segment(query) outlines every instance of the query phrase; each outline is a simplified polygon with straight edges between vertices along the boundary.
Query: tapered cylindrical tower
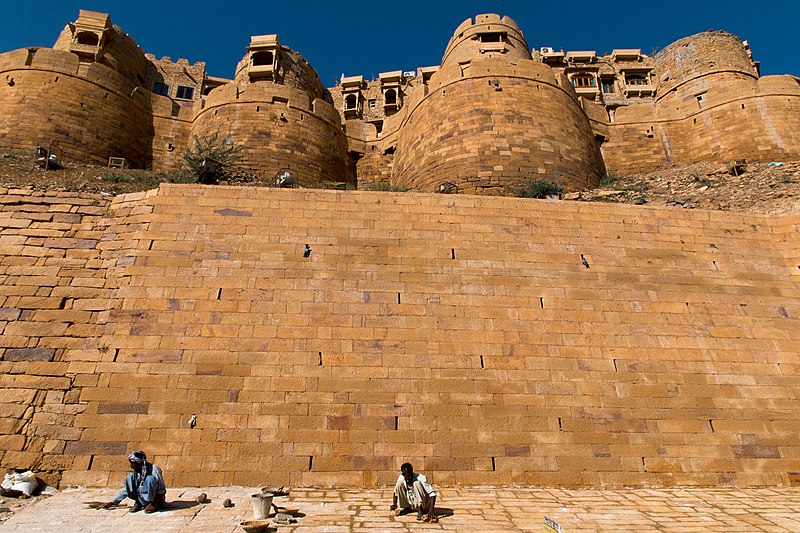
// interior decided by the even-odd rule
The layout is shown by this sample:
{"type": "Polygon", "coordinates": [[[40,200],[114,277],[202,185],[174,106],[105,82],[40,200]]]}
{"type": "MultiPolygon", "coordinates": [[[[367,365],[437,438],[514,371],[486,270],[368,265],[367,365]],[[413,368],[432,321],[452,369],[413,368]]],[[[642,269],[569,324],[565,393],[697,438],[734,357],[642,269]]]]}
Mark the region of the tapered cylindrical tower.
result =
{"type": "Polygon", "coordinates": [[[489,14],[467,20],[458,27],[444,54],[441,69],[430,78],[423,95],[411,102],[398,139],[392,184],[433,192],[444,183],[454,184],[463,192],[482,194],[500,194],[529,180],[543,178],[572,190],[586,188],[597,184],[604,171],[601,155],[587,118],[571,85],[563,76],[557,77],[549,66],[533,61],[525,39],[516,23],[508,17],[489,14]]]}
{"type": "Polygon", "coordinates": [[[660,51],[655,58],[655,72],[658,89],[655,108],[656,117],[663,125],[668,152],[672,161],[682,163],[701,161],[727,161],[735,159],[766,160],[797,159],[800,155],[800,88],[792,76],[769,76],[760,78],[747,45],[739,37],[723,31],[708,31],[678,40],[660,51]]]}
{"type": "Polygon", "coordinates": [[[149,94],[141,87],[146,71],[147,60],[133,39],[111,23],[107,14],[81,11],[78,19],[64,29],[53,48],[24,48],[0,55],[0,139],[0,147],[14,151],[27,151],[37,146],[52,147],[54,153],[68,159],[107,164],[110,157],[123,157],[132,167],[143,168],[150,164],[153,133],[149,94]]]}
{"type": "Polygon", "coordinates": [[[271,177],[288,170],[293,174],[296,183],[308,185],[329,182],[355,182],[349,159],[346,140],[338,113],[330,102],[316,72],[301,55],[280,44],[276,35],[253,36],[247,55],[238,65],[235,80],[211,92],[193,121],[191,133],[199,138],[219,133],[241,148],[241,165],[250,172],[263,177],[271,177]]]}

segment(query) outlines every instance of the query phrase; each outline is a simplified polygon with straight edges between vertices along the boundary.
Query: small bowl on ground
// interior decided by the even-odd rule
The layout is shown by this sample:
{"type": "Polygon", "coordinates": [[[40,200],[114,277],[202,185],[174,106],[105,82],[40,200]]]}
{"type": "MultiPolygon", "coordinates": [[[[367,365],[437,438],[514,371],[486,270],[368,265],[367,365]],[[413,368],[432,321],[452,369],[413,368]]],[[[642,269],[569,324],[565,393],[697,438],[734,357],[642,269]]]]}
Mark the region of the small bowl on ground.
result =
{"type": "Polygon", "coordinates": [[[242,521],[239,525],[245,532],[250,533],[265,533],[270,531],[274,531],[274,529],[270,528],[271,520],[266,519],[264,520],[248,520],[242,521]]]}

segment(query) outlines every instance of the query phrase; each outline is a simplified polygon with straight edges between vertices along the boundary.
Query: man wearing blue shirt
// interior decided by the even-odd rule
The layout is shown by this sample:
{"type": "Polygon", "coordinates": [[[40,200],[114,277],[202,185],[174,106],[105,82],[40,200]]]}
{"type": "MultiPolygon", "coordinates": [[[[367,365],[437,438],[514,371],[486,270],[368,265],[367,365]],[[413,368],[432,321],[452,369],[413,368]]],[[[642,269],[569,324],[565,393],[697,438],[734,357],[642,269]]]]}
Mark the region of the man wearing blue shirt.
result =
{"type": "Polygon", "coordinates": [[[147,461],[146,454],[142,451],[135,451],[130,454],[128,458],[132,471],[126,478],[124,487],[112,501],[103,505],[108,508],[118,504],[127,497],[133,500],[134,504],[129,512],[137,512],[143,509],[145,513],[152,513],[164,507],[166,493],[166,489],[161,470],[159,467],[147,461]]]}

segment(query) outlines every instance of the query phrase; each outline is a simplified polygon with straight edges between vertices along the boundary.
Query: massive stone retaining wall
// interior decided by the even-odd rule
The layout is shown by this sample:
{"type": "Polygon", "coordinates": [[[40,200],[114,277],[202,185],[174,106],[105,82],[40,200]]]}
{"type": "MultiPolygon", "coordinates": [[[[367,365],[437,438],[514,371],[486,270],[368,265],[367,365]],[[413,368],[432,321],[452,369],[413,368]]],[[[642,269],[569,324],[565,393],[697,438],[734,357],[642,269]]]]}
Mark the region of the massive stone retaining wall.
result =
{"type": "Polygon", "coordinates": [[[118,198],[106,207],[101,200],[4,191],[0,212],[1,412],[0,466],[35,468],[61,484],[118,484],[126,470],[125,453],[142,448],[165,469],[169,485],[270,484],[359,486],[391,484],[402,461],[410,460],[439,484],[523,483],[572,486],[789,485],[800,470],[800,385],[800,299],[796,216],[775,218],[712,212],[479,197],[164,185],[156,191],[118,198]]]}

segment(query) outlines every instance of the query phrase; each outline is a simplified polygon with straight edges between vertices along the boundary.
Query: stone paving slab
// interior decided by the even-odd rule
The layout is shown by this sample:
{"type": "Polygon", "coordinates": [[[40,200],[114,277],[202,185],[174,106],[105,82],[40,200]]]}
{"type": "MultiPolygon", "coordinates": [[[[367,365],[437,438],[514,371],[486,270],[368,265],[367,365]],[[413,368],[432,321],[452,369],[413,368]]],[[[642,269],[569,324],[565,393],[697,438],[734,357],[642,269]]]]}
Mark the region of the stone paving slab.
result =
{"type": "MultiPolygon", "coordinates": [[[[542,532],[544,515],[555,520],[565,533],[599,531],[654,532],[732,532],[800,532],[800,488],[752,489],[719,488],[699,489],[576,490],[510,487],[482,487],[478,488],[439,488],[438,512],[444,515],[438,524],[418,523],[413,514],[396,517],[388,510],[392,492],[388,489],[352,490],[294,489],[289,496],[274,499],[277,505],[300,508],[297,524],[277,527],[274,531],[293,533],[322,532],[395,532],[418,531],[542,532]]],[[[260,489],[241,487],[214,487],[209,489],[188,488],[168,490],[168,500],[175,506],[172,510],[151,515],[127,513],[127,509],[95,510],[86,508],[85,501],[109,501],[116,492],[111,489],[72,489],[22,502],[7,499],[0,507],[7,507],[11,512],[0,513],[0,531],[112,532],[117,533],[213,531],[237,533],[241,521],[253,518],[249,496],[260,489]],[[206,493],[211,501],[200,505],[194,500],[202,492],[206,493]],[[224,498],[230,498],[236,505],[230,509],[222,508],[224,498]]]]}

